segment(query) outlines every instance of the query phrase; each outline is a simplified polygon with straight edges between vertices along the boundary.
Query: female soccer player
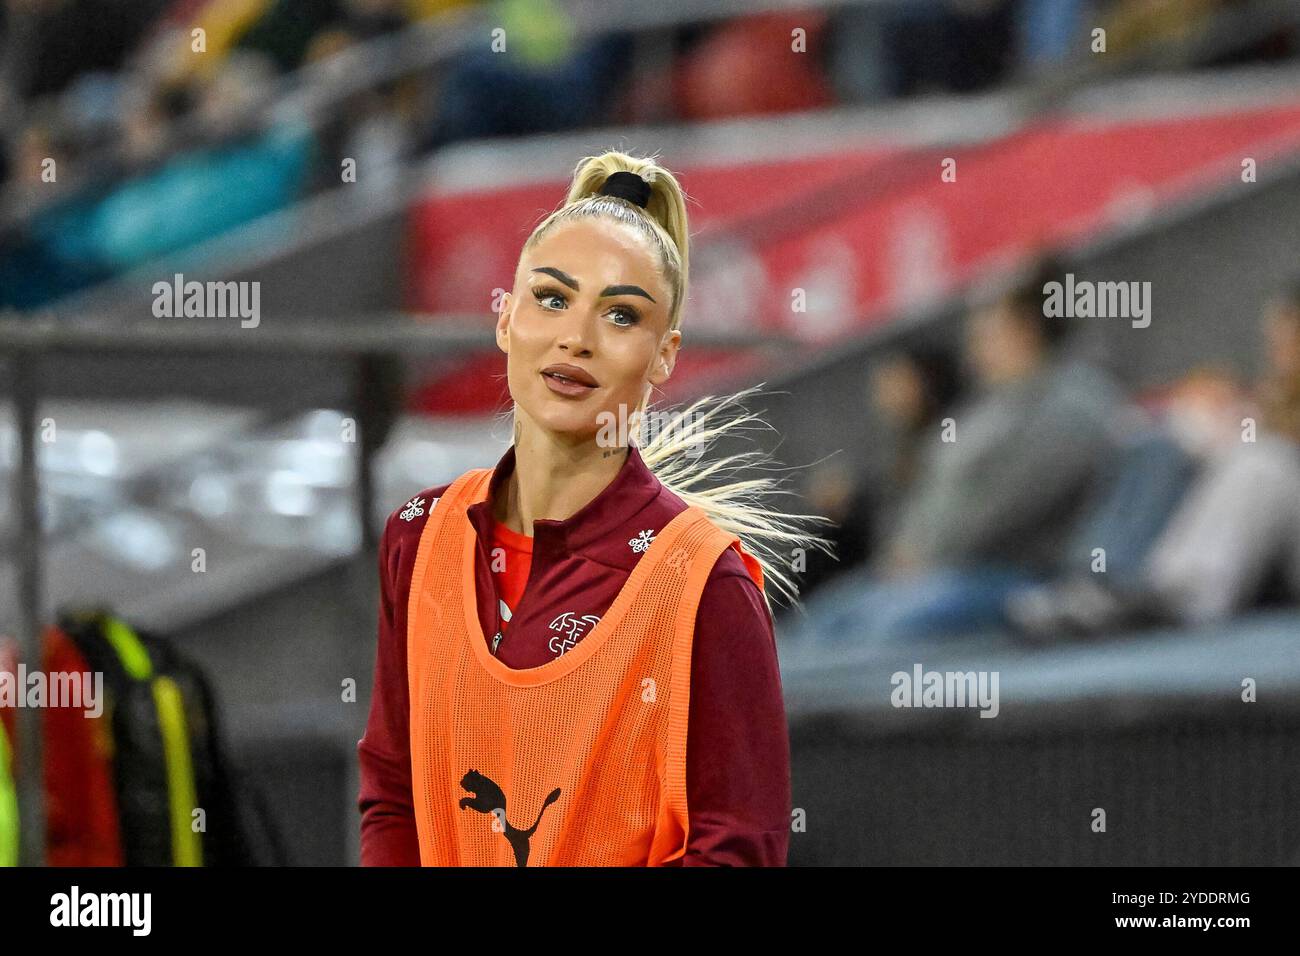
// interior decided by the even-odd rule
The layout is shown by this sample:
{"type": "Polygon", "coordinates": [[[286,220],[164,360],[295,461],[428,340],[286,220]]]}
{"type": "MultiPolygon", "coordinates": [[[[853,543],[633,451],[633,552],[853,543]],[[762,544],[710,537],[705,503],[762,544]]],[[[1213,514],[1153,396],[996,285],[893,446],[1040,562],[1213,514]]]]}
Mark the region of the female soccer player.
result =
{"type": "Polygon", "coordinates": [[[788,515],[759,506],[773,480],[761,477],[701,488],[700,480],[765,460],[752,451],[715,462],[699,454],[715,437],[755,417],[720,418],[698,401],[640,448],[634,442],[653,388],[669,380],[680,347],[682,308],[687,295],[688,235],[685,198],[675,177],[655,161],[611,151],[579,163],[565,203],[540,222],[526,242],[495,328],[513,402],[513,445],[497,464],[417,494],[389,517],[380,547],[381,601],[376,675],[367,730],[359,745],[363,865],[785,865],[791,814],[788,742],[767,584],[796,593],[780,565],[795,547],[827,547],[800,527],[821,517],[788,515]]]}

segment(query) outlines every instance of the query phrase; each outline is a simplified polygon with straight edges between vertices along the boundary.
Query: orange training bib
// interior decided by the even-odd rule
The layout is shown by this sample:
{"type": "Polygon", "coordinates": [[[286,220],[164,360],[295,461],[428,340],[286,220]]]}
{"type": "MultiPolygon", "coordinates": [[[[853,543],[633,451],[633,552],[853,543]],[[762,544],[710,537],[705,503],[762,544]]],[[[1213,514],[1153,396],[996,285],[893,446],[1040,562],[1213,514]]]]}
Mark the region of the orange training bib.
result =
{"type": "MultiPolygon", "coordinates": [[[[688,507],[657,533],[604,617],[570,651],[539,667],[513,670],[491,654],[476,611],[476,535],[465,510],[486,497],[492,469],[478,469],[461,476],[435,504],[421,537],[409,595],[407,641],[413,800],[423,866],[657,866],[683,856],[687,838],[686,753],[692,643],[700,595],[718,557],[739,539],[716,527],[699,507],[688,507]]],[[[753,557],[742,551],[752,578],[762,588],[761,570],[753,557]]]]}

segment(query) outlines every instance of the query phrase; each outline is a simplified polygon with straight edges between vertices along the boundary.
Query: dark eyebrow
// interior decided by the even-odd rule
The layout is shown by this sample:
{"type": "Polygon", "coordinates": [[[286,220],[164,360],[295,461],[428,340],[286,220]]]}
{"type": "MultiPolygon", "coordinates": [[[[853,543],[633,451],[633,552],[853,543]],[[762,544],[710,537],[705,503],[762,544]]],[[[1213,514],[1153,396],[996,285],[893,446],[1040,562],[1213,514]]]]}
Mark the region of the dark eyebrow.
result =
{"type": "MultiPolygon", "coordinates": [[[[656,302],[650,294],[640,287],[635,285],[617,285],[606,287],[602,292],[600,298],[622,295],[637,295],[645,297],[652,302],[656,302]]],[[[575,291],[580,291],[579,282],[556,267],[538,267],[530,271],[548,274],[575,291]]]]}
{"type": "Polygon", "coordinates": [[[639,295],[644,297],[652,302],[656,302],[645,290],[638,286],[634,285],[617,285],[606,287],[601,294],[601,298],[622,295],[639,295]]]}
{"type": "Polygon", "coordinates": [[[531,271],[548,274],[575,291],[579,291],[579,282],[559,269],[552,267],[538,267],[531,271]]]}

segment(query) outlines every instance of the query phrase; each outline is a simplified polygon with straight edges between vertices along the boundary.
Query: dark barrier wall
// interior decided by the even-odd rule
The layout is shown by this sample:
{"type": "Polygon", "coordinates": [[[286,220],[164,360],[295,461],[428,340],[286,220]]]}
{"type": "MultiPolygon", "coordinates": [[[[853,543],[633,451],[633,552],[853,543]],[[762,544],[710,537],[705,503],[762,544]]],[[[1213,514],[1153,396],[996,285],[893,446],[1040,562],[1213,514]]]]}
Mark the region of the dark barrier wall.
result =
{"type": "Polygon", "coordinates": [[[1300,797],[1300,714],[1283,718],[1236,704],[1217,709],[1154,714],[1136,723],[1114,725],[1083,717],[1071,722],[1050,721],[1041,726],[998,719],[960,726],[929,713],[894,732],[877,723],[829,718],[795,719],[791,729],[793,804],[807,813],[807,830],[791,834],[790,866],[863,865],[1294,865],[1300,861],[1300,822],[1293,813],[1300,797]],[[1091,812],[1098,807],[1106,809],[1107,832],[1093,832],[1091,812]]]}

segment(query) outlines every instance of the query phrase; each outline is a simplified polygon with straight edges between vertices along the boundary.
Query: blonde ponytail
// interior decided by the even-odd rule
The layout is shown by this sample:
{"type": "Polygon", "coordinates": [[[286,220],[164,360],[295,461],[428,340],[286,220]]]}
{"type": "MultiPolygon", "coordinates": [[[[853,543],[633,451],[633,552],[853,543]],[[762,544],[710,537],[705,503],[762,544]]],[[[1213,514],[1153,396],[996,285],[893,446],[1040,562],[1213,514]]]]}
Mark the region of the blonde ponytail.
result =
{"type": "Polygon", "coordinates": [[[782,479],[763,475],[703,486],[708,479],[773,470],[777,463],[763,451],[742,452],[714,460],[706,452],[721,437],[743,432],[753,423],[770,428],[759,415],[744,411],[742,401],[759,392],[760,384],[720,398],[709,395],[670,415],[649,415],[642,421],[656,424],[646,445],[637,447],[644,462],[667,489],[691,506],[698,506],[719,529],[738,535],[744,548],[761,563],[765,583],[764,596],[771,611],[773,590],[792,605],[798,604],[798,586],[784,568],[793,565],[797,550],[817,549],[834,556],[833,542],[810,532],[813,525],[834,523],[824,516],[792,514],[762,506],[765,496],[797,494],[782,486],[782,479]]]}
{"type": "MultiPolygon", "coordinates": [[[[781,479],[765,476],[711,483],[716,478],[769,469],[775,464],[769,456],[759,451],[742,452],[712,462],[705,453],[718,438],[740,432],[752,423],[765,424],[759,416],[743,412],[742,400],[758,392],[760,385],[724,397],[706,396],[674,414],[648,413],[649,389],[635,417],[641,423],[662,421],[645,444],[637,444],[643,461],[667,489],[691,506],[698,506],[720,529],[738,535],[745,549],[761,564],[765,581],[764,596],[770,611],[773,591],[797,605],[798,586],[787,572],[797,549],[817,549],[834,556],[833,542],[810,533],[810,526],[833,521],[822,516],[790,514],[762,506],[767,495],[796,493],[782,487],[781,479]]],[[[673,293],[669,313],[669,332],[680,328],[689,279],[689,235],[685,193],[674,175],[652,157],[640,158],[618,151],[608,151],[577,163],[565,203],[545,217],[535,228],[523,248],[525,252],[560,223],[588,217],[609,217],[640,231],[657,254],[663,274],[673,293]],[[602,195],[599,191],[613,172],[634,172],[650,185],[650,194],[644,209],[624,198],[602,195]]]]}

